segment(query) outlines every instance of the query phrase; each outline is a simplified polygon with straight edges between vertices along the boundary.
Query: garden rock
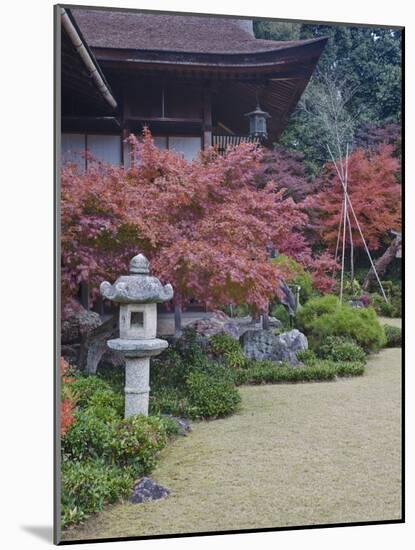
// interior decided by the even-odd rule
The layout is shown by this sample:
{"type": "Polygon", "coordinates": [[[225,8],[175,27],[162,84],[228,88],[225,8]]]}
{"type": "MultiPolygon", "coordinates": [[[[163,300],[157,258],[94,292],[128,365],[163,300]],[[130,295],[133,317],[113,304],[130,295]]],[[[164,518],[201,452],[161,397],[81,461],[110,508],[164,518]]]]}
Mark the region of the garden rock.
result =
{"type": "Polygon", "coordinates": [[[162,486],[153,481],[152,478],[144,477],[135,484],[133,488],[133,493],[130,498],[130,502],[135,503],[140,503],[152,501],[160,499],[165,497],[170,494],[170,491],[162,486]]]}
{"type": "Polygon", "coordinates": [[[189,423],[186,419],[174,416],[172,415],[165,414],[161,415],[172,420],[177,424],[178,428],[178,435],[185,436],[190,432],[192,431],[192,429],[189,423]]]}
{"type": "Polygon", "coordinates": [[[250,359],[259,360],[269,360],[279,362],[287,362],[294,366],[300,364],[296,356],[297,352],[308,349],[308,342],[306,336],[297,329],[296,329],[277,335],[272,330],[251,330],[246,332],[241,338],[241,345],[245,354],[250,359]]]}
{"type": "Polygon", "coordinates": [[[79,305],[79,307],[71,311],[67,317],[62,323],[61,328],[61,340],[62,344],[72,344],[79,343],[80,340],[85,337],[91,332],[102,324],[101,318],[98,313],[86,310],[86,309],[79,305]]]}
{"type": "Polygon", "coordinates": [[[361,308],[365,307],[365,304],[360,300],[351,300],[348,302],[351,307],[356,308],[361,308]]]}
{"type": "Polygon", "coordinates": [[[239,337],[239,329],[237,323],[233,322],[226,314],[221,311],[216,311],[208,318],[198,319],[187,325],[186,328],[194,330],[200,336],[209,338],[213,335],[224,332],[237,340],[239,337]]]}
{"type": "Polygon", "coordinates": [[[250,316],[239,318],[229,318],[224,312],[217,310],[208,318],[199,319],[187,324],[185,328],[192,329],[202,338],[209,338],[220,333],[225,333],[237,340],[239,339],[242,334],[249,330],[255,329],[260,329],[260,324],[252,320],[250,316]]]}

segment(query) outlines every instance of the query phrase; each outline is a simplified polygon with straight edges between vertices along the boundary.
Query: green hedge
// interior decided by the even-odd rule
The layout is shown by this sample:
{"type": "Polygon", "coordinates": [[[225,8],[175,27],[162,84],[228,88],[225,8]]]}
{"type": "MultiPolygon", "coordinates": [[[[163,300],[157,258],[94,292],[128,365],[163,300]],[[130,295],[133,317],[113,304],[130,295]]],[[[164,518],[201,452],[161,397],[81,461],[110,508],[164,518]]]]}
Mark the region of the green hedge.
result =
{"type": "Polygon", "coordinates": [[[309,366],[294,368],[290,366],[283,366],[267,361],[261,361],[250,367],[237,373],[235,377],[235,381],[237,385],[246,384],[281,383],[282,382],[299,382],[325,380],[333,380],[336,375],[334,370],[325,365],[309,366]]]}
{"type": "Polygon", "coordinates": [[[152,390],[150,397],[150,410],[156,414],[165,413],[186,416],[193,418],[210,418],[233,413],[240,399],[233,378],[233,371],[243,367],[246,361],[238,342],[225,335],[216,335],[204,348],[200,343],[195,332],[185,328],[182,338],[175,342],[153,362],[150,383],[152,390]]]}
{"type": "Polygon", "coordinates": [[[235,412],[241,400],[239,393],[234,384],[234,383],[224,380],[216,380],[201,372],[195,372],[190,374],[187,380],[188,392],[188,403],[187,412],[193,418],[208,418],[225,416],[235,412]]]}
{"type": "Polygon", "coordinates": [[[354,362],[360,362],[365,363],[366,357],[364,350],[353,341],[347,339],[342,336],[327,336],[322,342],[317,351],[317,356],[323,359],[326,359],[337,362],[345,362],[349,361],[354,362]]]}
{"type": "Polygon", "coordinates": [[[303,366],[294,368],[290,366],[269,361],[262,361],[252,362],[251,366],[235,373],[235,381],[236,385],[249,384],[282,383],[293,383],[319,381],[328,381],[333,380],[337,377],[356,376],[364,375],[364,364],[361,362],[338,362],[319,360],[313,355],[309,354],[307,355],[309,363],[303,366]]]}

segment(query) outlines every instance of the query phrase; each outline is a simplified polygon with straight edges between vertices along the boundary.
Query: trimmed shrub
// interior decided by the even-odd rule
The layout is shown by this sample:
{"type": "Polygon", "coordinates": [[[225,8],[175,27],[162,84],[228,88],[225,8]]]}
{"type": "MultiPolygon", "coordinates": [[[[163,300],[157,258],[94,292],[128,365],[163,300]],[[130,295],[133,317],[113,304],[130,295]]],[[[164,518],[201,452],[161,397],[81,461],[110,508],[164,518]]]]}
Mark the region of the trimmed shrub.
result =
{"type": "Polygon", "coordinates": [[[63,453],[69,457],[76,460],[104,458],[110,462],[111,452],[111,439],[115,433],[117,421],[112,418],[110,422],[96,417],[94,409],[87,411],[77,411],[74,423],[61,440],[63,453]]]}
{"type": "Polygon", "coordinates": [[[155,393],[166,388],[174,388],[181,391],[186,391],[186,380],[191,371],[203,371],[209,368],[210,361],[205,351],[198,340],[195,330],[184,329],[182,337],[172,343],[170,347],[156,358],[153,361],[150,373],[150,385],[153,389],[155,393]]]}
{"type": "Polygon", "coordinates": [[[91,395],[88,401],[87,410],[91,409],[95,409],[95,415],[103,419],[109,419],[109,411],[113,411],[116,417],[122,417],[124,412],[124,396],[111,390],[100,390],[91,395]]]}
{"type": "Polygon", "coordinates": [[[389,325],[385,325],[384,328],[386,339],[387,340],[386,347],[401,347],[402,343],[402,333],[401,328],[389,325]]]}
{"type": "Polygon", "coordinates": [[[371,308],[353,308],[346,304],[340,305],[336,296],[327,295],[323,297],[310,300],[299,312],[297,318],[297,323],[300,329],[306,333],[309,339],[310,348],[317,350],[328,336],[340,336],[354,341],[365,350],[375,351],[384,345],[385,341],[384,331],[377,318],[375,311],[371,308]]]}
{"type": "Polygon", "coordinates": [[[151,415],[170,414],[180,416],[186,415],[185,414],[187,403],[187,399],[184,394],[184,393],[175,388],[163,388],[156,391],[152,391],[150,395],[149,410],[151,415]]]}
{"type": "Polygon", "coordinates": [[[160,418],[162,424],[165,430],[167,438],[171,438],[179,433],[179,426],[177,422],[173,419],[169,417],[165,416],[164,416],[160,418]]]}
{"type": "Polygon", "coordinates": [[[352,308],[346,305],[342,305],[333,314],[325,314],[316,319],[309,334],[309,342],[312,348],[317,349],[326,337],[331,336],[342,336],[353,340],[365,350],[374,351],[378,350],[384,345],[386,340],[383,328],[379,322],[375,312],[372,308],[352,308]]]}
{"type": "Polygon", "coordinates": [[[308,301],[297,313],[296,320],[297,327],[302,331],[306,333],[311,331],[317,319],[323,315],[328,314],[333,314],[339,306],[339,301],[337,297],[333,295],[325,295],[325,296],[313,298],[308,301]]]}
{"type": "Polygon", "coordinates": [[[167,444],[166,429],[161,419],[154,417],[147,417],[140,415],[128,419],[105,421],[95,416],[94,409],[77,413],[75,422],[68,431],[62,441],[62,449],[64,454],[73,460],[100,459],[109,464],[117,464],[121,466],[133,466],[136,474],[144,474],[150,471],[155,466],[157,454],[167,444]]]}
{"type": "Polygon", "coordinates": [[[213,354],[214,357],[223,361],[225,365],[231,368],[236,369],[244,367],[246,362],[246,358],[238,341],[225,333],[218,333],[210,338],[208,348],[209,352],[213,354]]]}
{"type": "Polygon", "coordinates": [[[288,382],[294,383],[296,382],[333,380],[336,375],[336,371],[332,366],[325,364],[319,364],[311,366],[299,367],[295,368],[282,364],[283,365],[269,361],[259,361],[253,362],[252,366],[244,370],[238,371],[235,376],[235,380],[238,385],[245,384],[281,383],[288,382]]]}
{"type": "Polygon", "coordinates": [[[115,427],[115,430],[111,432],[110,443],[111,461],[124,466],[132,466],[136,475],[141,475],[149,473],[155,467],[159,451],[166,446],[167,442],[166,427],[164,423],[160,418],[138,415],[130,418],[121,420],[115,427]]]}
{"type": "Polygon", "coordinates": [[[337,362],[365,362],[366,356],[364,350],[353,341],[341,336],[329,336],[325,338],[320,346],[317,350],[318,357],[337,362]]]}
{"type": "Polygon", "coordinates": [[[402,290],[400,284],[396,284],[391,281],[381,281],[388,298],[388,303],[385,302],[383,296],[378,292],[370,293],[370,300],[372,305],[378,314],[387,317],[391,317],[393,318],[402,316],[402,290]]]}
{"type": "Polygon", "coordinates": [[[237,341],[232,340],[226,335],[219,335],[204,349],[198,341],[196,333],[190,330],[185,330],[183,336],[178,340],[155,361],[151,370],[151,382],[152,392],[150,398],[150,410],[156,414],[171,414],[196,418],[206,418],[220,416],[233,413],[234,408],[234,401],[240,399],[234,383],[233,374],[234,370],[244,365],[246,360],[237,341]],[[208,357],[207,352],[215,354],[222,361],[213,361],[208,357]],[[208,404],[207,393],[211,396],[212,402],[208,404]],[[209,386],[209,392],[205,390],[205,385],[209,386]]]}
{"type": "Polygon", "coordinates": [[[129,469],[122,469],[114,465],[106,464],[101,460],[73,461],[63,460],[61,471],[61,501],[62,509],[61,520],[62,528],[85,519],[90,514],[102,510],[105,504],[115,502],[123,497],[127,497],[131,489],[134,477],[129,469]]]}
{"type": "Polygon", "coordinates": [[[187,379],[188,397],[188,402],[187,413],[193,418],[206,418],[226,416],[234,412],[241,400],[239,393],[233,383],[223,380],[214,379],[201,372],[192,372],[187,379]]]}
{"type": "Polygon", "coordinates": [[[111,387],[109,383],[104,380],[96,375],[81,375],[73,381],[72,386],[73,390],[77,396],[77,403],[80,407],[84,407],[88,405],[89,401],[94,394],[99,391],[111,391],[111,387]]]}
{"type": "Polygon", "coordinates": [[[294,383],[318,381],[327,381],[334,380],[337,376],[341,377],[350,376],[358,376],[364,374],[364,364],[360,362],[337,362],[318,360],[315,356],[311,360],[309,355],[306,360],[311,361],[303,367],[292,368],[293,367],[268,361],[264,361],[252,362],[252,365],[248,368],[235,373],[235,380],[237,385],[246,384],[287,383],[294,383]]]}
{"type": "Polygon", "coordinates": [[[394,306],[390,303],[387,303],[383,301],[379,304],[378,308],[380,315],[387,317],[392,317],[392,318],[396,316],[396,310],[394,306]]]}
{"type": "Polygon", "coordinates": [[[359,362],[336,362],[332,363],[332,366],[336,372],[336,375],[340,377],[359,376],[363,375],[365,368],[363,362],[357,361],[359,362]]]}

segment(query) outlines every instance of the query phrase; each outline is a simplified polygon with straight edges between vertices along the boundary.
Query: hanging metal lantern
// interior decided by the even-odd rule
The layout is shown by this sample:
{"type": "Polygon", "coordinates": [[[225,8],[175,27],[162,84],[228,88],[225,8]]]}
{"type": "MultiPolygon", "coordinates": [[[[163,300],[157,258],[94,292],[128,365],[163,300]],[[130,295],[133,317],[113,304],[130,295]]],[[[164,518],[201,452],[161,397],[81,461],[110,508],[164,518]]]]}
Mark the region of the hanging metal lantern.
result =
{"type": "Polygon", "coordinates": [[[251,112],[245,114],[249,119],[249,133],[252,138],[259,138],[262,142],[262,140],[266,140],[268,136],[267,131],[267,119],[272,118],[269,114],[261,109],[258,101],[257,105],[255,110],[251,112]]]}

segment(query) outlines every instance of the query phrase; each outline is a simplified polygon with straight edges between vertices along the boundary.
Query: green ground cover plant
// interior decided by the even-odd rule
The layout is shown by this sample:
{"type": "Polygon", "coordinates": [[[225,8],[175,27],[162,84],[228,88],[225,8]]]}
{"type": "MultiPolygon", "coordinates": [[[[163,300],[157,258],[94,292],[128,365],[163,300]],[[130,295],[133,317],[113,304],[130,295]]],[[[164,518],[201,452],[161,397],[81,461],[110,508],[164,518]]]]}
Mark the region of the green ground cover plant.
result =
{"type": "Polygon", "coordinates": [[[61,521],[63,527],[83,521],[92,513],[101,511],[105,504],[115,502],[129,495],[134,477],[131,470],[108,464],[98,458],[80,461],[63,460],[61,470],[61,504],[62,508],[61,521]]]}

